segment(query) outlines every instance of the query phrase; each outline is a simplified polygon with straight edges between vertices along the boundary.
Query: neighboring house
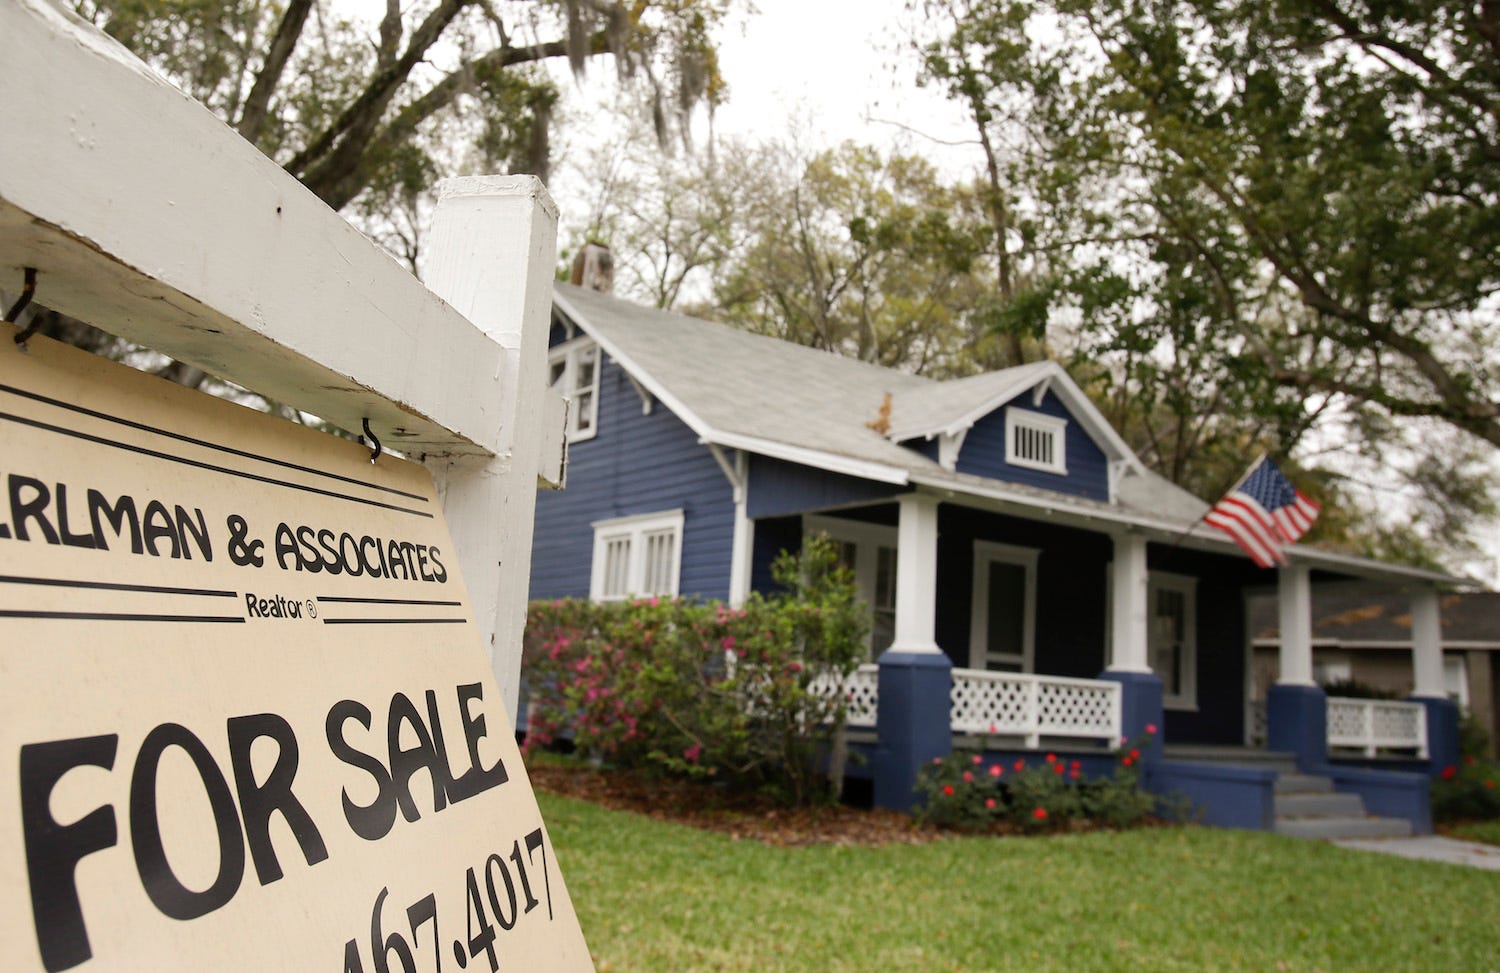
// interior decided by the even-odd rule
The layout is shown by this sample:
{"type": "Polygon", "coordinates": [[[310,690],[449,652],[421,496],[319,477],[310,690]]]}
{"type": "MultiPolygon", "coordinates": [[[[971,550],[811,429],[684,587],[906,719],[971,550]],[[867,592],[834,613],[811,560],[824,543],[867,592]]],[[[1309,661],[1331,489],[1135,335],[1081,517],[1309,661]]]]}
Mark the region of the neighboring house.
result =
{"type": "MultiPolygon", "coordinates": [[[[538,496],[531,597],[613,600],[651,594],[738,600],[769,585],[774,555],[817,530],[838,541],[873,614],[872,661],[851,683],[852,726],[873,728],[868,747],[877,803],[905,806],[917,766],[953,745],[954,734],[982,734],[994,749],[1019,752],[1059,746],[1107,761],[1120,738],[1159,725],[1171,759],[1149,749],[1155,781],[1200,800],[1214,821],[1270,827],[1276,771],[1181,761],[1183,745],[1218,746],[1241,758],[1251,730],[1246,602],[1250,592],[1280,590],[1282,610],[1303,618],[1312,587],[1358,581],[1414,590],[1413,604],[1425,620],[1445,575],[1298,546],[1280,572],[1258,570],[1223,534],[1199,522],[1208,506],[1146,468],[1059,364],[1047,361],[952,381],[934,381],[558,283],[554,296],[552,381],[570,400],[567,488],[538,496]]],[[[1307,638],[1284,648],[1271,738],[1305,770],[1325,767],[1324,698],[1313,684],[1307,638]]],[[[1417,687],[1428,709],[1448,705],[1430,679],[1417,687]]],[[[1436,650],[1419,625],[1419,654],[1436,650]]],[[[1431,741],[1411,739],[1405,744],[1413,757],[1431,741]]]]}
{"type": "MultiPolygon", "coordinates": [[[[1321,685],[1352,681],[1399,696],[1410,694],[1414,686],[1411,610],[1406,599],[1381,593],[1339,591],[1314,594],[1312,634],[1314,679],[1321,685]]],[[[1445,594],[1440,600],[1444,689],[1489,735],[1489,755],[1494,756],[1500,731],[1500,592],[1445,594]]],[[[1280,644],[1274,599],[1255,599],[1250,607],[1253,654],[1253,699],[1261,705],[1276,676],[1276,659],[1280,644]]]]}

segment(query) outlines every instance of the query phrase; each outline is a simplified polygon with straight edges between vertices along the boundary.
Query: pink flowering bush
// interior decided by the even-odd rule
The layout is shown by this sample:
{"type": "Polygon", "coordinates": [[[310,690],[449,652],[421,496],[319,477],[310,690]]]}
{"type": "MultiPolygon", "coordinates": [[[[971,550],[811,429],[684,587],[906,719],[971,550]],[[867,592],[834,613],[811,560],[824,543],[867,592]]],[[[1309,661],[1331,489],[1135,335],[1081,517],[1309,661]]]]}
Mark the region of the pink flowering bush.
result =
{"type": "Polygon", "coordinates": [[[651,767],[679,775],[723,780],[731,786],[763,790],[795,806],[823,799],[830,794],[816,760],[842,725],[847,705],[844,694],[819,688],[839,686],[864,656],[865,614],[856,597],[851,572],[838,566],[832,544],[814,539],[796,556],[783,554],[772,567],[781,592],[768,596],[753,594],[741,608],[681,599],[648,599],[600,605],[580,601],[536,602],[530,608],[523,670],[529,687],[528,747],[546,745],[567,731],[578,748],[620,766],[651,767]]]}

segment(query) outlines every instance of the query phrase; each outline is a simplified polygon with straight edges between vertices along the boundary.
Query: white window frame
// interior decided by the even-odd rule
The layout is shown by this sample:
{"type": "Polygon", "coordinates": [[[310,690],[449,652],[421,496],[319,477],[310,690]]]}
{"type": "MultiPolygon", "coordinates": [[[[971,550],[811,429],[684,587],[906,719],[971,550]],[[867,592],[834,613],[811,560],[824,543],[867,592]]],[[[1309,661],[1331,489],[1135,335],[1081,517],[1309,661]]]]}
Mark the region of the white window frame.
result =
{"type": "Polygon", "coordinates": [[[676,597],[679,593],[683,535],[684,513],[682,509],[673,510],[593,522],[594,538],[589,599],[596,602],[624,601],[634,597],[676,597]],[[647,540],[649,536],[666,532],[673,537],[673,547],[664,590],[645,591],[647,540]],[[606,592],[607,553],[610,543],[623,540],[628,543],[625,590],[621,592],[606,592]]]}
{"type": "MultiPolygon", "coordinates": [[[[1022,636],[1021,673],[1034,673],[1037,571],[1040,550],[984,540],[974,540],[969,662],[970,669],[987,670],[991,660],[988,650],[988,631],[990,606],[988,600],[990,565],[996,561],[1022,567],[1025,572],[1022,636]]],[[[1008,657],[997,657],[997,661],[1015,661],[1008,657]]]]}
{"type": "Polygon", "coordinates": [[[1463,712],[1467,712],[1470,704],[1470,698],[1467,674],[1467,661],[1463,652],[1445,652],[1443,658],[1445,693],[1458,704],[1463,712]]]}
{"type": "Polygon", "coordinates": [[[898,549],[898,531],[896,527],[841,518],[812,515],[804,515],[804,536],[822,534],[835,541],[853,544],[855,548],[855,563],[853,567],[857,594],[869,613],[870,629],[865,640],[871,651],[872,662],[875,655],[874,638],[874,615],[877,610],[888,611],[894,618],[895,604],[895,583],[893,577],[890,603],[884,606],[877,603],[877,584],[880,548],[898,549]]]}
{"type": "Polygon", "coordinates": [[[1155,672],[1155,653],[1153,625],[1157,593],[1164,590],[1180,592],[1183,596],[1185,616],[1183,620],[1182,668],[1181,691],[1174,694],[1168,691],[1166,674],[1157,671],[1157,676],[1163,680],[1163,708],[1197,711],[1197,588],[1199,579],[1193,576],[1155,571],[1148,573],[1147,593],[1148,628],[1147,635],[1147,657],[1155,672]]]}
{"type": "Polygon", "coordinates": [[[1066,428],[1069,420],[1013,406],[1006,408],[1006,462],[1012,465],[1067,476],[1066,453],[1066,428]],[[1052,438],[1052,452],[1053,460],[1049,463],[1021,455],[1017,447],[1019,434],[1022,430],[1036,432],[1052,438]]]}
{"type": "Polygon", "coordinates": [[[596,342],[586,336],[580,336],[555,346],[549,350],[549,374],[561,363],[563,371],[551,384],[569,403],[567,420],[566,439],[569,444],[591,439],[597,434],[598,424],[600,375],[602,371],[603,355],[596,342]],[[587,387],[580,387],[578,383],[580,360],[586,352],[592,352],[594,359],[592,379],[587,387]],[[580,395],[587,395],[587,405],[584,409],[577,406],[580,395]],[[586,428],[582,428],[582,418],[587,415],[586,428]]]}

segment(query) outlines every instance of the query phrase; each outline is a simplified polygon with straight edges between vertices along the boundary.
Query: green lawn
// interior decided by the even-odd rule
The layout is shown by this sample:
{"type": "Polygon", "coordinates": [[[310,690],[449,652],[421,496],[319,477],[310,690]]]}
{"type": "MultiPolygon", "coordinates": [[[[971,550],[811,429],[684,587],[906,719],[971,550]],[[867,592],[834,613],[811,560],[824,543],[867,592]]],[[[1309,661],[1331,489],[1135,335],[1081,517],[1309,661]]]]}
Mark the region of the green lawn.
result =
{"type": "Polygon", "coordinates": [[[1451,834],[1454,838],[1500,845],[1500,821],[1489,821],[1463,824],[1453,827],[1451,834]]]}
{"type": "Polygon", "coordinates": [[[735,970],[777,971],[1116,970],[1500,970],[1500,874],[1412,861],[1261,834],[1194,828],[1043,838],[952,838],[924,846],[776,848],[689,829],[546,794],[538,796],[599,973],[735,970]]]}

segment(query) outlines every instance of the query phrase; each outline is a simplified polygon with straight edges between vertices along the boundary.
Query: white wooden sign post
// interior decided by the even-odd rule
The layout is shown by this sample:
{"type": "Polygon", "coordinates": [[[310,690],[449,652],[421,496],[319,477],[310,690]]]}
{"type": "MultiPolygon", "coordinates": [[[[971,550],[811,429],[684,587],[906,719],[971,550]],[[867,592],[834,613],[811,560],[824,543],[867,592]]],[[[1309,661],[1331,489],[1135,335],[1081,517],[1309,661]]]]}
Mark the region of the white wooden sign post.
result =
{"type": "Polygon", "coordinates": [[[234,133],[97,32],[40,0],[0,4],[0,289],[13,294],[34,267],[38,301],[345,427],[370,430],[411,462],[213,399],[37,337],[17,345],[18,328],[0,327],[0,755],[0,909],[8,969],[333,969],[363,973],[477,968],[589,969],[588,953],[514,742],[512,728],[536,482],[559,479],[562,411],[543,379],[556,213],[538,182],[525,178],[462,179],[445,188],[433,231],[434,295],[234,133]]]}

